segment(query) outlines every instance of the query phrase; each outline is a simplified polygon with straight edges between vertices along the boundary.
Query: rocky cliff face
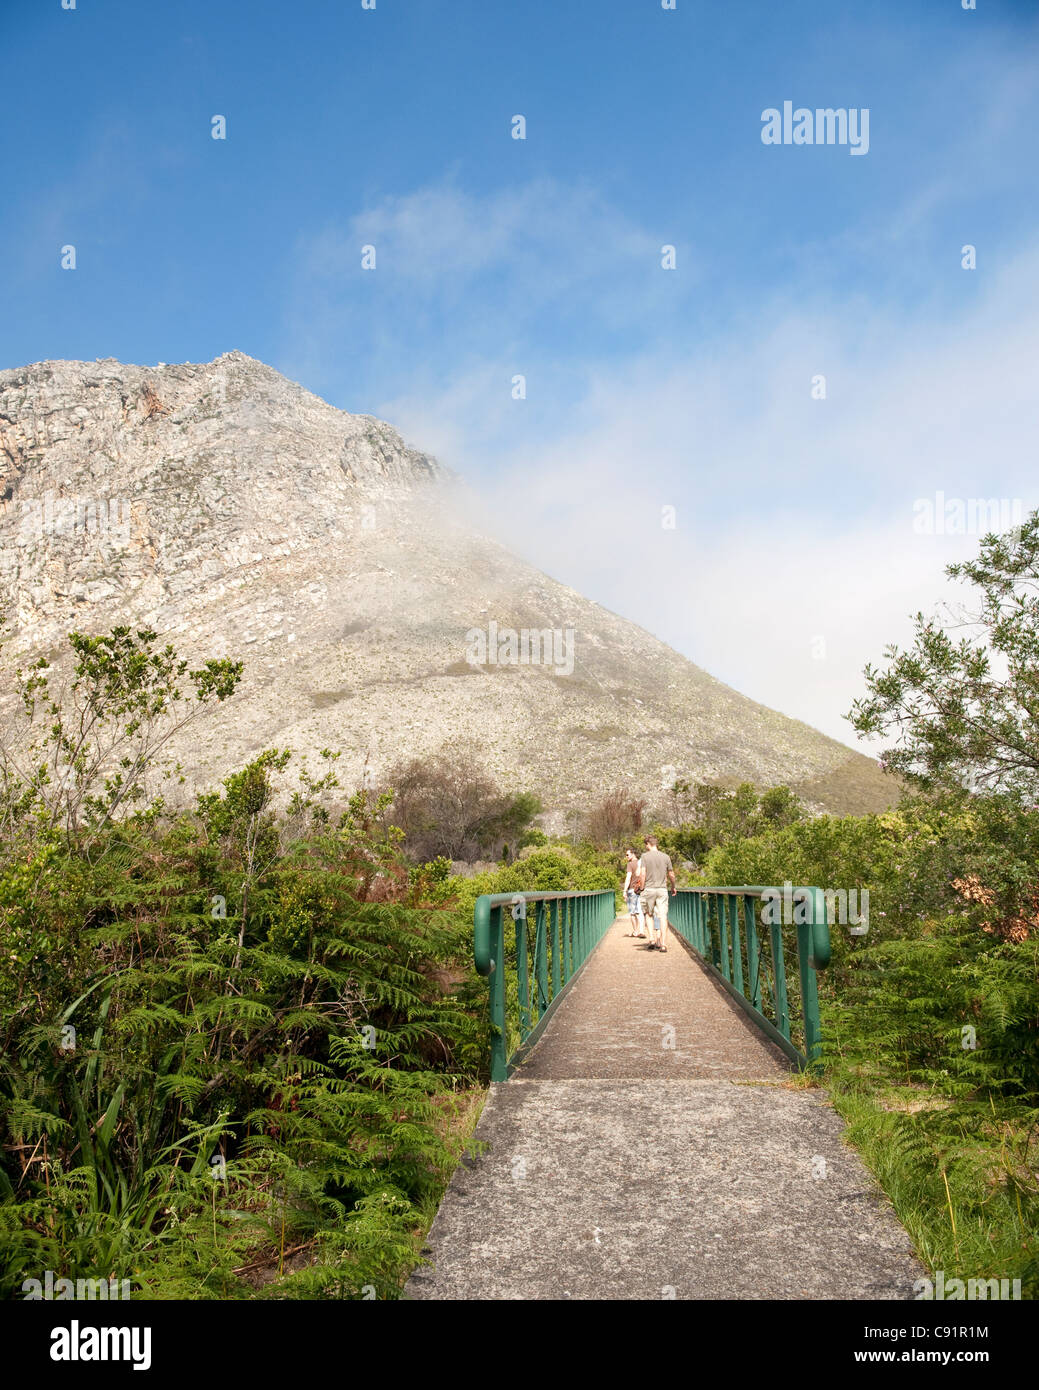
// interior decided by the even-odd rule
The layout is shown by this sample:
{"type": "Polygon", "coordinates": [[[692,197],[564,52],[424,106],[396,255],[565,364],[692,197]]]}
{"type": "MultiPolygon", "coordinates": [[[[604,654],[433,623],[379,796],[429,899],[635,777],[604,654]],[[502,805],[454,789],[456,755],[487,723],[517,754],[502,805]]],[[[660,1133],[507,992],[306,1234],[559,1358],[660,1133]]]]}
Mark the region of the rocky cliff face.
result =
{"type": "Polygon", "coordinates": [[[31,654],[57,655],[66,631],[100,632],[120,622],[156,627],[186,656],[240,656],[247,664],[240,692],[178,751],[201,784],[223,776],[264,747],[338,748],[344,779],[377,778],[399,757],[430,752],[461,735],[477,746],[505,785],[539,791],[557,825],[601,791],[620,785],[659,804],[663,785],[678,776],[794,783],[819,808],[866,811],[888,803],[893,793],[874,762],[724,686],[647,633],[542,574],[458,520],[455,479],[432,459],[410,448],[383,422],[338,411],[259,362],[233,351],[210,363],[142,368],[114,362],[49,362],[0,373],[0,604],[6,608],[5,670],[31,654]]]}

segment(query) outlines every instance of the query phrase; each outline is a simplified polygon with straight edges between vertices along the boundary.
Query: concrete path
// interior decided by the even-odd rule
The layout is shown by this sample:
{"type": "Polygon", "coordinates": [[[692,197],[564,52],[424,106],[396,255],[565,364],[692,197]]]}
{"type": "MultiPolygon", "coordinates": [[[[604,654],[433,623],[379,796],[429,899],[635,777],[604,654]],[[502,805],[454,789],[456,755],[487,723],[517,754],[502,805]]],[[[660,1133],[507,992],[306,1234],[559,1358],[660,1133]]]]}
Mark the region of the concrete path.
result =
{"type": "Polygon", "coordinates": [[[789,1064],[784,1054],[751,1026],[737,1004],[699,967],[678,936],[670,931],[668,952],[649,950],[645,941],[629,937],[630,918],[619,918],[564,998],[541,1040],[516,1076],[540,1080],[585,1078],[606,1079],[778,1079],[788,1074],[789,1064]]]}
{"type": "Polygon", "coordinates": [[[618,920],[569,992],[528,1060],[507,1084],[493,1086],[474,1136],[485,1148],[457,1169],[427,1240],[431,1264],[413,1274],[404,1297],[419,1299],[910,1299],[913,1281],[923,1275],[907,1236],[860,1160],[841,1140],[842,1123],[819,1090],[793,1088],[787,1059],[751,1026],[740,1010],[675,938],[664,955],[627,936],[629,920],[618,920]]]}

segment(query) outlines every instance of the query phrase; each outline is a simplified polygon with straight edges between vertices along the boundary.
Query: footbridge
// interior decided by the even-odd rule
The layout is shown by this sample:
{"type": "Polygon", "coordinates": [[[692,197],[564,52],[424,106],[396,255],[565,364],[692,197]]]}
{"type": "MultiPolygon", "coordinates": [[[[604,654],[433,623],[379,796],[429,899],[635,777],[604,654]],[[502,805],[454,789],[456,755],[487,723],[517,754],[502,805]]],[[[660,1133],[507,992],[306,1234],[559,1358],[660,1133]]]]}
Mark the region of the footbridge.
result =
{"type": "Polygon", "coordinates": [[[666,953],[631,934],[631,918],[616,916],[614,892],[484,895],[474,907],[474,951],[477,970],[488,978],[491,1090],[474,1135],[474,1153],[457,1168],[404,1297],[414,1299],[910,1299],[923,1271],[885,1196],[843,1137],[843,1125],[820,1085],[807,1085],[821,1046],[818,974],[829,962],[830,939],[821,889],[754,886],[695,888],[671,896],[666,953]]]}

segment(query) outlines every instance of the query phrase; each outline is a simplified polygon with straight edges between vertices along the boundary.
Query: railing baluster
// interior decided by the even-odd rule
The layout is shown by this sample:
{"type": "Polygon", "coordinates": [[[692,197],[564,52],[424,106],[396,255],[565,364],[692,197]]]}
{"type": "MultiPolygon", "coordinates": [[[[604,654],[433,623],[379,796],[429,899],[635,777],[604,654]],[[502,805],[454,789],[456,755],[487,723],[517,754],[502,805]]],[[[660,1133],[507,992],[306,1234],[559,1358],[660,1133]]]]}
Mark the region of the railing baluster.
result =
{"type": "Polygon", "coordinates": [[[516,919],[516,938],[517,976],[520,1018],[520,1045],[524,1042],[531,1029],[530,1004],[530,988],[528,962],[527,920],[525,913],[516,919]]]}
{"type": "Polygon", "coordinates": [[[707,943],[711,961],[716,968],[720,970],[721,958],[718,944],[719,934],[716,928],[716,898],[713,893],[708,895],[705,900],[707,911],[707,943]]]}
{"type": "Polygon", "coordinates": [[[781,923],[771,923],[768,928],[770,935],[776,1015],[776,1026],[784,1037],[789,1041],[791,1036],[789,1008],[786,985],[784,954],[781,923]]]}
{"type": "Polygon", "coordinates": [[[559,912],[560,905],[558,899],[553,899],[549,905],[549,913],[551,925],[553,947],[552,954],[552,994],[554,999],[561,991],[562,985],[560,970],[560,958],[561,942],[559,912]]]}
{"type": "Polygon", "coordinates": [[[731,983],[732,979],[730,956],[729,952],[728,915],[725,895],[717,894],[716,899],[719,923],[721,966],[725,978],[731,983]]]}
{"type": "Polygon", "coordinates": [[[744,993],[744,982],[741,937],[739,919],[739,899],[734,895],[730,895],[726,900],[729,911],[732,948],[733,972],[732,981],[736,989],[742,994],[744,993]]]}
{"type": "Polygon", "coordinates": [[[704,958],[717,968],[720,964],[720,959],[715,946],[713,923],[713,894],[704,894],[704,925],[705,941],[704,958]]]}
{"type": "Polygon", "coordinates": [[[748,983],[750,1000],[754,1008],[760,1012],[762,1002],[760,980],[760,952],[754,910],[754,899],[747,894],[743,899],[744,920],[746,940],[749,978],[748,983]]]}
{"type": "Polygon", "coordinates": [[[506,977],[504,941],[503,908],[499,905],[491,909],[490,920],[491,927],[490,936],[491,965],[489,983],[489,1005],[491,1036],[491,1081],[506,1081],[508,1073],[507,1068],[506,977]]]}
{"type": "Polygon", "coordinates": [[[797,931],[799,964],[805,1039],[804,1053],[809,1063],[814,1063],[818,1058],[821,1045],[821,1029],[815,955],[820,944],[824,942],[822,967],[829,962],[829,928],[817,933],[815,923],[826,924],[826,909],[825,896],[820,888],[808,889],[811,908],[809,922],[798,925],[797,931]]]}
{"type": "Polygon", "coordinates": [[[545,902],[538,901],[536,911],[535,958],[535,966],[537,985],[537,1009],[539,1019],[548,1008],[548,965],[545,902]]]}
{"type": "Polygon", "coordinates": [[[563,902],[565,917],[564,934],[565,932],[564,960],[565,982],[568,983],[573,974],[573,900],[568,896],[563,902]]]}

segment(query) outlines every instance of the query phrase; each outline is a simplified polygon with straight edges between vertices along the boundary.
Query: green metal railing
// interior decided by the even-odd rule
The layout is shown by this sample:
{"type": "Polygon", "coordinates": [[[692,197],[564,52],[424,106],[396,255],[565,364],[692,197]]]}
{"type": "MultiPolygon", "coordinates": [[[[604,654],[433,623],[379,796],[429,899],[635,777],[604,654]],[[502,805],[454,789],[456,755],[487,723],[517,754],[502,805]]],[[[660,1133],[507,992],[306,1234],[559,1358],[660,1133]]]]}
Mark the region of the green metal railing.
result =
{"type": "Polygon", "coordinates": [[[491,1081],[504,1082],[537,1040],[561,997],[617,916],[613,889],[594,892],[558,892],[481,895],[474,908],[474,956],[477,972],[488,977],[491,1044],[491,1081]]]}
{"type": "Polygon", "coordinates": [[[816,973],[830,962],[830,940],[824,891],[819,888],[742,886],[681,889],[670,899],[669,922],[752,1019],[801,1069],[816,1061],[820,1048],[820,1017],[816,973]],[[786,947],[796,931],[797,973],[787,970],[786,947]]]}

